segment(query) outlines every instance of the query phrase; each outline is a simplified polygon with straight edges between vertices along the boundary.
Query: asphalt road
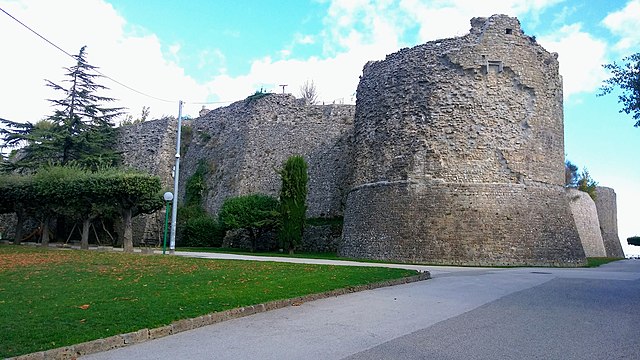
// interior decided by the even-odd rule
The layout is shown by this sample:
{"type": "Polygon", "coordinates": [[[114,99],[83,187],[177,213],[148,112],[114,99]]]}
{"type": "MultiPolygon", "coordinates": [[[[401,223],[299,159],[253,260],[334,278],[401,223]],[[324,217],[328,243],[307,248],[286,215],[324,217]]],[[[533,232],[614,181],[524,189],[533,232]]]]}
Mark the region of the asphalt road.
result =
{"type": "Polygon", "coordinates": [[[545,268],[483,269],[428,267],[434,278],[427,281],[373,290],[320,300],[217,324],[128,347],[87,356],[82,359],[407,359],[640,359],[640,260],[625,260],[592,269],[549,269],[545,268]]]}

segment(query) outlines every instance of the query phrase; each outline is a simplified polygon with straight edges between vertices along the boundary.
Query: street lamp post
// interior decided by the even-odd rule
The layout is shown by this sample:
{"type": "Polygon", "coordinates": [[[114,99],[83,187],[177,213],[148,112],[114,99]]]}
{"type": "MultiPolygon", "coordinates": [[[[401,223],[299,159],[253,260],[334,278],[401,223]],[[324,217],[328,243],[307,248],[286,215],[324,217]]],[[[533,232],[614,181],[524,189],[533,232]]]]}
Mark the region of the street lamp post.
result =
{"type": "Polygon", "coordinates": [[[163,196],[164,199],[166,204],[165,219],[164,233],[163,248],[163,255],[165,254],[166,250],[167,238],[168,224],[169,214],[169,210],[171,206],[171,202],[173,199],[173,194],[170,192],[165,192],[163,196]]]}
{"type": "Polygon", "coordinates": [[[175,254],[175,247],[176,229],[177,221],[178,193],[179,177],[180,155],[181,134],[182,118],[182,110],[183,102],[179,100],[179,107],[177,123],[177,128],[176,151],[175,157],[174,178],[174,192],[172,214],[171,228],[170,233],[170,254],[175,254]]]}

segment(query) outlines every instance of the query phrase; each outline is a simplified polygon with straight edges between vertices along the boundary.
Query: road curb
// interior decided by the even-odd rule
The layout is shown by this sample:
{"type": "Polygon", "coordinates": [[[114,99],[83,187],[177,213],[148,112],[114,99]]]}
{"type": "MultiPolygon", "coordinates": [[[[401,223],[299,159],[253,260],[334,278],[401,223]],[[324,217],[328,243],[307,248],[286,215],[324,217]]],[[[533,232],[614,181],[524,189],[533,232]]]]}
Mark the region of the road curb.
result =
{"type": "Polygon", "coordinates": [[[307,295],[290,299],[279,300],[212,313],[189,319],[178,320],[168,325],[151,329],[144,328],[137,331],[62,347],[39,352],[21,355],[7,360],[65,360],[76,359],[81,356],[110,350],[131,345],[137,344],[209,325],[268,311],[293,306],[298,306],[306,302],[373,289],[410,283],[430,279],[430,273],[426,271],[413,276],[369,284],[333,290],[321,293],[307,295]]]}

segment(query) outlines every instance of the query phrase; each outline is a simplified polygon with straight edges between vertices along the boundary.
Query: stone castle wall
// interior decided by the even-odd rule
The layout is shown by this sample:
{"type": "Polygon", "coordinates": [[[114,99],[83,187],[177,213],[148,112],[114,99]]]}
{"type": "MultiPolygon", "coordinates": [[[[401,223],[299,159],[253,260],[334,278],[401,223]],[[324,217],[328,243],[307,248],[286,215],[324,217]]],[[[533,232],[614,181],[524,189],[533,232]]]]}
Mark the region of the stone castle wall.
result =
{"type": "Polygon", "coordinates": [[[125,126],[118,128],[120,141],[116,145],[116,150],[122,153],[124,165],[156,175],[160,176],[163,186],[170,189],[173,185],[172,171],[175,159],[175,152],[176,130],[177,122],[175,119],[165,118],[152,121],[148,121],[133,125],[125,126]]]}
{"type": "MultiPolygon", "coordinates": [[[[152,121],[148,121],[133,125],[118,127],[120,141],[116,145],[116,150],[122,153],[124,166],[141,170],[160,177],[163,188],[168,191],[173,191],[173,169],[175,158],[175,145],[177,133],[177,121],[171,117],[152,121]]],[[[134,244],[138,244],[142,239],[160,239],[164,224],[164,216],[165,208],[153,214],[136,216],[133,221],[134,244]]]]}
{"type": "Polygon", "coordinates": [[[332,217],[341,215],[349,176],[350,152],[350,138],[353,125],[354,107],[349,105],[309,105],[289,94],[273,94],[254,100],[245,100],[234,103],[227,107],[211,110],[203,117],[191,121],[193,135],[181,165],[181,198],[184,194],[184,182],[194,172],[200,161],[205,161],[210,171],[206,179],[208,192],[205,197],[205,208],[215,216],[226,198],[234,196],[256,193],[264,193],[278,197],[281,181],[277,171],[291,155],[304,155],[309,167],[308,217],[332,217]]]}
{"type": "Polygon", "coordinates": [[[421,262],[486,265],[499,264],[562,264],[572,266],[583,264],[585,257],[563,188],[564,154],[562,104],[562,84],[558,71],[557,55],[549,53],[522,32],[517,19],[500,15],[473,19],[471,33],[463,37],[434,41],[389,55],[382,61],[365,64],[357,93],[354,145],[355,160],[353,187],[347,198],[341,255],[382,259],[410,259],[421,262]]]}
{"type": "Polygon", "coordinates": [[[606,253],[598,218],[598,214],[595,203],[587,193],[576,189],[571,188],[566,190],[567,195],[573,216],[585,253],[586,257],[606,257],[606,253]]]}
{"type": "Polygon", "coordinates": [[[600,228],[606,251],[606,256],[611,257],[619,257],[621,258],[625,256],[620,241],[618,234],[617,217],[617,207],[616,194],[613,189],[606,187],[598,186],[596,189],[596,196],[595,203],[597,210],[600,228]]]}
{"type": "MultiPolygon", "coordinates": [[[[290,155],[303,154],[309,165],[308,217],[332,217],[344,215],[343,239],[338,241],[334,230],[305,234],[306,248],[338,249],[341,256],[448,264],[491,265],[546,265],[573,266],[583,264],[585,255],[563,185],[564,156],[561,82],[556,55],[547,52],[522,31],[515,17],[473,18],[470,35],[431,42],[387,56],[384,61],[366,63],[359,87],[356,107],[345,105],[311,105],[286,94],[270,94],[259,99],[238,101],[226,107],[203,112],[199,118],[184,122],[191,128],[191,138],[184,142],[181,157],[179,200],[184,201],[184,186],[201,161],[207,166],[205,208],[215,216],[226,198],[259,192],[277,196],[281,182],[276,171],[290,155]]],[[[122,128],[121,148],[127,164],[160,175],[168,189],[172,188],[171,170],[174,162],[176,121],[159,120],[122,128]]],[[[615,220],[615,194],[605,193],[596,204],[605,242],[618,232],[615,220]]],[[[148,233],[150,219],[138,231],[148,233]]]]}

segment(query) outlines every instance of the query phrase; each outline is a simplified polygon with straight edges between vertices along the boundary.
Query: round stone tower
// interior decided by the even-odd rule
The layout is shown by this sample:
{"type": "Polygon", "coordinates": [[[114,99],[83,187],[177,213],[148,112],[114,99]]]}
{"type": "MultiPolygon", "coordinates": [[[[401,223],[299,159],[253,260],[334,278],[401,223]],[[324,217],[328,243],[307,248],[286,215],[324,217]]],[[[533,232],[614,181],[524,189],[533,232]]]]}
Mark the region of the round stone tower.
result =
{"type": "Polygon", "coordinates": [[[358,88],[355,120],[353,186],[347,197],[344,219],[343,241],[340,251],[341,256],[433,263],[480,265],[542,265],[575,266],[585,263],[585,255],[564,192],[564,161],[562,83],[558,70],[557,54],[547,52],[531,37],[524,34],[517,19],[503,15],[495,15],[489,18],[473,18],[470,34],[462,37],[434,41],[389,55],[382,61],[366,63],[358,88]]]}

